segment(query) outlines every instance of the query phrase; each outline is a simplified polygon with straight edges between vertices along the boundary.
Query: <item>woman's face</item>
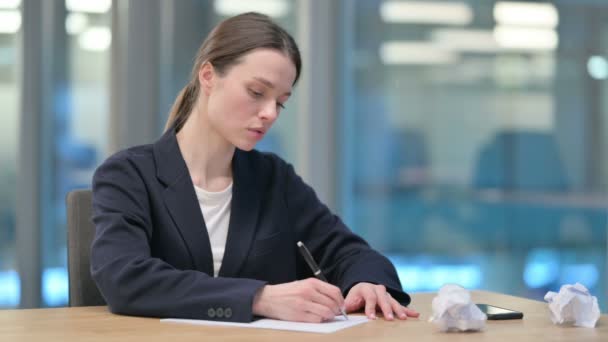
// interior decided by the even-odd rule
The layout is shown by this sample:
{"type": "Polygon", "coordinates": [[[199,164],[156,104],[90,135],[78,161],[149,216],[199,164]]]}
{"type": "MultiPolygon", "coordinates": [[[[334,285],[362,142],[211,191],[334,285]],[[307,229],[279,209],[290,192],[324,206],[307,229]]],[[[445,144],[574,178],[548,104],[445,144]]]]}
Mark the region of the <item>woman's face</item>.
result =
{"type": "Polygon", "coordinates": [[[227,141],[239,149],[248,151],[254,148],[256,143],[261,140],[278,117],[281,110],[291,94],[292,86],[296,76],[296,69],[290,58],[283,53],[272,49],[257,49],[241,57],[241,62],[230,67],[222,77],[211,69],[210,75],[205,74],[204,66],[199,74],[199,80],[208,97],[207,106],[207,114],[212,128],[227,141]]]}

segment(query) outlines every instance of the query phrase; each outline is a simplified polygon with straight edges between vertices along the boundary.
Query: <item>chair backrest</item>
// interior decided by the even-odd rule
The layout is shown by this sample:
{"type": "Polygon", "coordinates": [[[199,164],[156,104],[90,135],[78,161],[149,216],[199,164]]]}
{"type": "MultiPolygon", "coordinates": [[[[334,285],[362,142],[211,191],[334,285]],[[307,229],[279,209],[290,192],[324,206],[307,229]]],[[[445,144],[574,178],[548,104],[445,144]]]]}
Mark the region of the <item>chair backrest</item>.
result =
{"type": "Polygon", "coordinates": [[[105,302],[90,274],[90,248],[95,232],[95,228],[91,218],[92,216],[92,194],[91,190],[76,190],[68,193],[66,201],[67,207],[68,262],[69,286],[69,305],[73,307],[76,306],[84,306],[105,305],[105,302]]]}
{"type": "Polygon", "coordinates": [[[550,133],[521,130],[506,130],[497,133],[487,145],[483,146],[479,154],[474,171],[473,184],[474,188],[490,188],[506,190],[542,191],[559,192],[567,191],[570,187],[566,172],[555,137],[550,133]]]}

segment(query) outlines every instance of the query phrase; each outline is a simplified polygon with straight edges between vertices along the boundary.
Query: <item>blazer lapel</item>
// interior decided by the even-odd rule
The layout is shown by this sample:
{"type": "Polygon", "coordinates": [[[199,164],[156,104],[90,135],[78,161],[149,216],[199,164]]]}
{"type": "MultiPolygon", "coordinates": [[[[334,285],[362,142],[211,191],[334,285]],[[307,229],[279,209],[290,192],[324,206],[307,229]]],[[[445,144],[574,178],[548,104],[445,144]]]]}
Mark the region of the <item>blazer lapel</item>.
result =
{"type": "Polygon", "coordinates": [[[213,260],[210,243],[204,220],[188,170],[182,155],[174,132],[169,130],[154,146],[154,151],[157,168],[157,176],[166,186],[164,193],[164,202],[185,243],[189,250],[194,266],[198,270],[213,276],[213,260]]]}
{"type": "Polygon", "coordinates": [[[247,156],[246,153],[237,149],[233,161],[233,190],[229,228],[223,261],[220,269],[219,276],[226,277],[234,277],[238,276],[240,269],[248,254],[256,229],[260,206],[260,200],[261,192],[258,165],[254,164],[247,156]]]}

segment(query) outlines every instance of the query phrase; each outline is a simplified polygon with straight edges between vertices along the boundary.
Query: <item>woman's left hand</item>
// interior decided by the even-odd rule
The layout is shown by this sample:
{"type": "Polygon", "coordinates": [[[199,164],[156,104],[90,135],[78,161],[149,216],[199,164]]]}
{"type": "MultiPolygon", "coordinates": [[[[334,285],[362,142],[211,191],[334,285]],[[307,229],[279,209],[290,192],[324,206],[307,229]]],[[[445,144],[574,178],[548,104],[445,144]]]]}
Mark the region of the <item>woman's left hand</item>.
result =
{"type": "Polygon", "coordinates": [[[393,320],[395,316],[404,321],[408,317],[418,317],[419,313],[414,310],[403,306],[390,295],[386,290],[385,286],[362,282],[357,284],[351,288],[345,299],[344,303],[346,312],[353,312],[365,307],[365,314],[371,319],[376,319],[376,312],[378,306],[386,320],[393,320]]]}

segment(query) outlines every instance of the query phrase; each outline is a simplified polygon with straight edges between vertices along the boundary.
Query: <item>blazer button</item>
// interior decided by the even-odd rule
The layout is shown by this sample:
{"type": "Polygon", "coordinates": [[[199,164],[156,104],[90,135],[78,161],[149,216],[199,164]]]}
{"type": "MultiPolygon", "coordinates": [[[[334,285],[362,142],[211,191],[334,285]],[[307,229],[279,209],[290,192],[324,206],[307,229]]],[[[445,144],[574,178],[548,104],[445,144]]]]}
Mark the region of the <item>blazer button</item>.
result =
{"type": "Polygon", "coordinates": [[[216,316],[216,312],[215,309],[211,308],[209,308],[207,312],[208,317],[213,318],[216,316]]]}
{"type": "Polygon", "coordinates": [[[221,307],[216,309],[216,316],[219,318],[223,318],[224,316],[224,312],[223,307],[222,309],[221,307]]]}
{"type": "Polygon", "coordinates": [[[231,308],[225,308],[224,311],[224,317],[226,318],[230,318],[232,316],[232,312],[231,308]]]}

